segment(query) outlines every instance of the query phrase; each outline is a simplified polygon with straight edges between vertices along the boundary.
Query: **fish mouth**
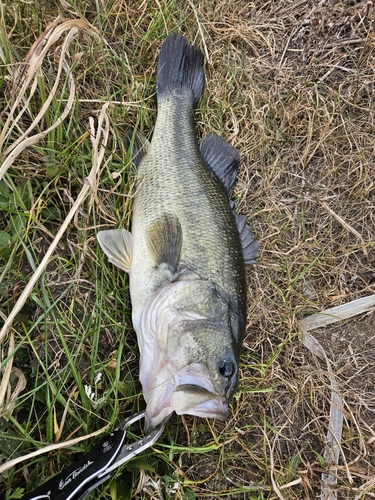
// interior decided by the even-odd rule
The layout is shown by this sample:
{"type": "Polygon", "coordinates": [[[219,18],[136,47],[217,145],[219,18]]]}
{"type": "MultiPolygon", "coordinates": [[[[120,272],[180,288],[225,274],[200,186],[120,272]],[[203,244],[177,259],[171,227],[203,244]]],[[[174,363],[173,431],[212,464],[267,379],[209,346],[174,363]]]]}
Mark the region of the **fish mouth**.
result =
{"type": "Polygon", "coordinates": [[[218,418],[223,420],[227,417],[228,409],[228,403],[226,398],[197,385],[191,384],[181,384],[173,392],[170,399],[171,405],[177,414],[187,414],[209,418],[218,418]]]}
{"type": "Polygon", "coordinates": [[[206,367],[200,363],[197,363],[178,373],[173,377],[166,380],[153,388],[147,401],[145,420],[145,432],[150,432],[156,427],[161,424],[165,424],[175,411],[178,415],[187,414],[205,418],[217,418],[221,420],[225,420],[228,413],[228,403],[227,398],[217,393],[206,367]]]}

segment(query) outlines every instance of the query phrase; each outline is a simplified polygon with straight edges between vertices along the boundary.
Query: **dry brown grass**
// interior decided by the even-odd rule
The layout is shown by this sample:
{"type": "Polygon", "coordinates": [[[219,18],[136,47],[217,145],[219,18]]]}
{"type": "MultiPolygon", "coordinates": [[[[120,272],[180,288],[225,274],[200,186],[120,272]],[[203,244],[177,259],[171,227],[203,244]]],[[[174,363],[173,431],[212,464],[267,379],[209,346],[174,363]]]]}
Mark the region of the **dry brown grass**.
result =
{"type": "MultiPolygon", "coordinates": [[[[325,366],[302,348],[298,338],[299,320],[309,313],[374,293],[375,279],[374,236],[375,169],[374,164],[374,9],[371,2],[327,2],[302,1],[293,3],[275,2],[226,3],[220,20],[214,15],[218,8],[204,14],[210,19],[207,38],[211,38],[216,49],[212,54],[213,68],[234,68],[228,98],[225,77],[220,88],[215,87],[216,71],[208,74],[214,102],[231,101],[223,129],[245,156],[238,186],[239,207],[252,220],[263,246],[262,258],[254,269],[249,269],[249,333],[245,342],[245,352],[267,366],[265,377],[254,380],[246,367],[243,371],[242,385],[246,388],[269,387],[274,389],[268,394],[241,395],[232,425],[243,425],[243,415],[252,410],[251,430],[237,445],[236,467],[250,483],[253,479],[244,456],[263,464],[265,473],[280,498],[315,498],[319,495],[320,473],[323,469],[316,455],[323,452],[329,417],[330,388],[325,366]],[[262,428],[263,415],[268,426],[262,428]]],[[[342,385],[345,404],[344,439],[340,456],[338,498],[371,498],[374,494],[375,455],[373,440],[374,392],[366,370],[373,370],[375,358],[370,346],[373,341],[373,320],[369,317],[362,320],[350,339],[349,345],[358,346],[365,342],[367,347],[343,362],[343,346],[337,338],[338,327],[326,328],[322,334],[332,342],[329,352],[342,385]],[[354,362],[356,375],[363,385],[349,385],[354,362]],[[355,412],[347,391],[355,397],[355,412]]]]}
{"type": "MultiPolygon", "coordinates": [[[[216,438],[218,447],[209,454],[174,453],[173,458],[178,477],[191,484],[197,498],[316,499],[321,493],[321,474],[329,470],[322,459],[329,419],[331,388],[326,366],[302,345],[300,320],[308,315],[375,292],[375,180],[374,97],[375,73],[375,9],[372,1],[303,0],[297,1],[230,0],[177,2],[172,15],[166,3],[113,1],[101,36],[116,49],[123,47],[118,40],[127,32],[125,74],[111,66],[106,75],[98,63],[96,80],[89,77],[94,63],[90,53],[80,53],[77,68],[77,92],[82,102],[81,119],[99,105],[95,100],[104,99],[122,85],[127,102],[145,102],[140,127],[149,134],[155,119],[152,96],[157,52],[168,30],[180,30],[209,54],[206,70],[207,88],[197,116],[201,134],[216,130],[240,150],[243,158],[235,194],[239,210],[246,215],[263,246],[258,264],[248,269],[248,332],[244,343],[239,391],[233,405],[233,414],[228,422],[203,424],[199,419],[183,418],[184,426],[178,426],[179,419],[170,422],[178,443],[199,447],[216,438]]],[[[317,333],[336,374],[344,404],[344,430],[338,466],[338,482],[332,500],[375,498],[375,379],[374,313],[341,325],[328,326],[317,333]]],[[[117,103],[112,107],[111,126],[122,131],[136,123],[139,104],[126,106],[126,117],[117,103]]],[[[99,186],[97,206],[106,210],[105,219],[128,221],[128,215],[118,216],[106,200],[114,185],[99,186]]],[[[144,484],[145,497],[164,498],[166,494],[144,484]]],[[[85,14],[89,22],[95,21],[95,1],[85,14]]],[[[56,11],[46,9],[45,19],[54,20],[56,11]]],[[[120,144],[112,151],[121,158],[120,144]]]]}

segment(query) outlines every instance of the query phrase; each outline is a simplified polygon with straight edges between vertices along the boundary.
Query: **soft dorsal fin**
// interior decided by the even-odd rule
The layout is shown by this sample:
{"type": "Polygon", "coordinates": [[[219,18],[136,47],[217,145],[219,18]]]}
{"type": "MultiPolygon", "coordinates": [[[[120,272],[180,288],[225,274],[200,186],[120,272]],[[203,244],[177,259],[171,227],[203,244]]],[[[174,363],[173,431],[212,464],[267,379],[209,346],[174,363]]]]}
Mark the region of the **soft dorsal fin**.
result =
{"type": "Polygon", "coordinates": [[[203,138],[200,144],[200,153],[210,169],[221,182],[230,198],[232,195],[236,179],[237,172],[240,160],[240,155],[237,149],[228,143],[221,137],[214,133],[210,133],[203,138]]]}
{"type": "Polygon", "coordinates": [[[234,213],[238,231],[240,236],[241,244],[243,252],[244,261],[246,265],[255,263],[260,254],[259,253],[260,243],[252,237],[252,232],[250,226],[246,223],[246,219],[244,216],[240,215],[233,211],[234,213]]]}
{"type": "Polygon", "coordinates": [[[147,138],[140,133],[132,130],[129,130],[126,134],[123,140],[126,150],[131,150],[131,160],[138,169],[140,163],[143,158],[149,151],[150,147],[150,143],[147,138]]]}
{"type": "Polygon", "coordinates": [[[131,233],[124,229],[118,229],[114,230],[105,230],[97,233],[97,239],[102,249],[107,256],[110,262],[129,273],[132,261],[133,241],[131,233]]]}
{"type": "Polygon", "coordinates": [[[152,260],[156,266],[160,266],[162,264],[166,264],[172,273],[176,271],[179,260],[182,243],[182,229],[178,217],[172,214],[164,214],[151,225],[147,231],[146,241],[149,253],[152,260]]]}

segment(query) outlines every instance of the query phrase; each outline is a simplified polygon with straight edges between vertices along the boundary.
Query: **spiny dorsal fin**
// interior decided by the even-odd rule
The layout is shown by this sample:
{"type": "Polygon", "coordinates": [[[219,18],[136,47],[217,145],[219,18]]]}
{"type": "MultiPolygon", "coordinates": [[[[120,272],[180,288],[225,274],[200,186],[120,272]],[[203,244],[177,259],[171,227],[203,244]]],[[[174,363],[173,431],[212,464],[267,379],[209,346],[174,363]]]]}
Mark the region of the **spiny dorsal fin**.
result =
{"type": "Polygon", "coordinates": [[[120,268],[129,273],[132,260],[133,242],[131,233],[124,229],[117,229],[115,230],[106,230],[98,232],[97,239],[102,249],[107,256],[110,262],[120,268]]]}
{"type": "Polygon", "coordinates": [[[146,241],[150,256],[156,266],[159,266],[166,263],[173,273],[176,270],[179,260],[182,242],[182,231],[180,222],[177,216],[170,214],[164,214],[161,218],[157,219],[150,227],[147,231],[146,241]]]}
{"type": "Polygon", "coordinates": [[[148,152],[150,148],[150,143],[147,138],[140,133],[132,130],[129,130],[126,134],[123,140],[126,150],[130,150],[131,160],[138,169],[140,163],[143,158],[148,152]]]}
{"type": "Polygon", "coordinates": [[[221,137],[214,133],[210,133],[203,138],[200,144],[200,153],[210,169],[222,183],[230,199],[234,188],[238,168],[240,160],[240,155],[237,149],[228,143],[221,137]]]}
{"type": "Polygon", "coordinates": [[[246,223],[246,219],[244,216],[240,215],[233,211],[234,213],[238,231],[240,236],[241,244],[243,252],[244,261],[246,265],[255,263],[260,254],[259,253],[260,243],[256,240],[252,238],[252,232],[250,226],[246,223]]]}

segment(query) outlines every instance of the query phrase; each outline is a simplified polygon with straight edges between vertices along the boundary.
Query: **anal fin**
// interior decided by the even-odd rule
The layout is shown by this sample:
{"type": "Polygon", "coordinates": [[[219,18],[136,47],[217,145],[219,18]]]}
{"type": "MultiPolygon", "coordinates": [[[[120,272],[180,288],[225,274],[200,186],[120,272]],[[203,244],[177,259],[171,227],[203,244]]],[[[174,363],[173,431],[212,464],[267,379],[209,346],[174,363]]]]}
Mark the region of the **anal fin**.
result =
{"type": "Polygon", "coordinates": [[[118,229],[114,230],[105,230],[97,233],[97,239],[102,249],[107,256],[109,261],[110,262],[128,273],[130,272],[131,262],[132,262],[133,242],[132,234],[128,231],[124,229],[118,229]]]}
{"type": "Polygon", "coordinates": [[[146,241],[149,253],[152,260],[157,267],[165,263],[173,273],[176,269],[179,261],[182,242],[182,229],[178,217],[172,214],[164,214],[151,225],[147,231],[146,241]]]}
{"type": "Polygon", "coordinates": [[[143,158],[148,152],[150,148],[150,143],[147,138],[140,133],[132,130],[129,130],[126,134],[123,140],[126,149],[130,150],[131,156],[131,160],[137,168],[138,168],[143,158]]]}

